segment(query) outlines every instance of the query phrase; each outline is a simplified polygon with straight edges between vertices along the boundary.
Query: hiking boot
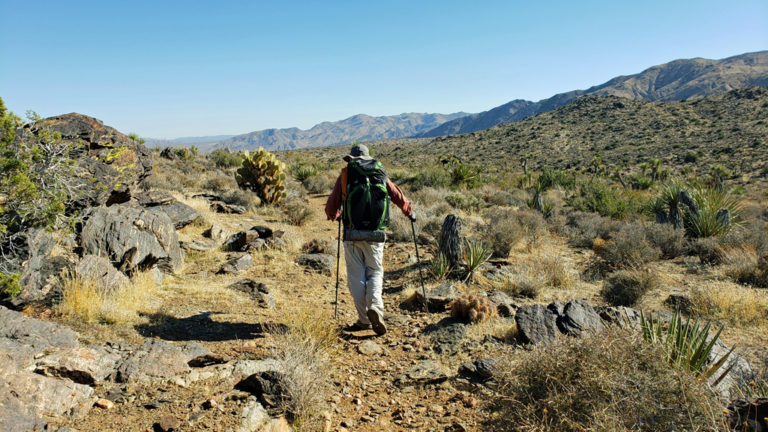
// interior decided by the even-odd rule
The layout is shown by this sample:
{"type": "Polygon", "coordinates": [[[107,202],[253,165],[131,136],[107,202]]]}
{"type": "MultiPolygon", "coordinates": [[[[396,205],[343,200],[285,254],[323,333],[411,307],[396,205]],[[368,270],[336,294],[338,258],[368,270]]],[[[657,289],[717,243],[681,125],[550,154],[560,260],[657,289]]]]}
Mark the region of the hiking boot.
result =
{"type": "Polygon", "coordinates": [[[364,324],[358,321],[351,325],[346,326],[343,330],[348,332],[352,332],[370,329],[371,328],[371,324],[364,324]]]}
{"type": "Polygon", "coordinates": [[[371,323],[372,328],[376,334],[380,336],[386,334],[387,330],[383,322],[383,320],[379,313],[372,309],[367,310],[367,315],[371,323]]]}

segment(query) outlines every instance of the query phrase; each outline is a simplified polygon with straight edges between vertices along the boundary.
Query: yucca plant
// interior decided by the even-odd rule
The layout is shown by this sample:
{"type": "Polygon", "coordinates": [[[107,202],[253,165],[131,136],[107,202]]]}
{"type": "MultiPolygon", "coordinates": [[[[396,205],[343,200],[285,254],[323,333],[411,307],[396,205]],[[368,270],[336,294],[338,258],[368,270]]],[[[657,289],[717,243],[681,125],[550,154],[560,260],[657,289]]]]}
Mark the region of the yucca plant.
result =
{"type": "Polygon", "coordinates": [[[491,257],[491,249],[483,243],[479,241],[465,239],[462,254],[467,271],[467,275],[464,281],[473,281],[475,271],[491,257]]]}
{"type": "Polygon", "coordinates": [[[438,253],[438,255],[431,261],[430,266],[430,271],[433,276],[438,280],[444,280],[449,276],[452,271],[452,267],[449,262],[449,261],[443,253],[438,253]]]}
{"type": "Polygon", "coordinates": [[[740,215],[741,205],[740,200],[724,191],[716,189],[704,187],[693,189],[692,196],[698,207],[698,212],[684,212],[684,226],[689,235],[697,238],[717,236],[723,236],[740,224],[740,215]],[[730,216],[728,220],[723,219],[720,215],[721,210],[727,210],[730,216]]]}
{"type": "MultiPolygon", "coordinates": [[[[681,313],[677,310],[665,331],[660,321],[651,316],[647,318],[641,311],[641,326],[643,338],[650,343],[662,345],[665,349],[667,362],[674,366],[695,374],[702,380],[709,379],[722,367],[733,352],[734,347],[713,364],[709,365],[708,360],[713,348],[724,328],[722,326],[710,339],[709,334],[711,327],[711,322],[701,327],[697,318],[695,321],[688,320],[684,322],[681,313]]],[[[732,366],[728,366],[715,381],[712,385],[717,385],[730,370],[732,366]]]]}
{"type": "Polygon", "coordinates": [[[294,178],[299,182],[303,182],[310,177],[317,176],[319,173],[317,169],[314,165],[293,165],[290,170],[294,178]]]}

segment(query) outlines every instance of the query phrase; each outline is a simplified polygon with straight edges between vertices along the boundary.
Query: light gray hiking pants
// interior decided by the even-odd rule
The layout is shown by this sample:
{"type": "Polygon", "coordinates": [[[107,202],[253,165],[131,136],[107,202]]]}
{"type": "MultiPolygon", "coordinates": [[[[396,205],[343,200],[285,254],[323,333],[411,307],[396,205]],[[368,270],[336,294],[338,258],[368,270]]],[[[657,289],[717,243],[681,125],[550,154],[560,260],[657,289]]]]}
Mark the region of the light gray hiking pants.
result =
{"type": "Polygon", "coordinates": [[[358,322],[365,324],[371,323],[366,314],[369,309],[375,310],[383,319],[384,307],[382,297],[383,273],[383,260],[384,242],[348,241],[344,241],[345,257],[349,290],[353,298],[358,315],[358,322]]]}

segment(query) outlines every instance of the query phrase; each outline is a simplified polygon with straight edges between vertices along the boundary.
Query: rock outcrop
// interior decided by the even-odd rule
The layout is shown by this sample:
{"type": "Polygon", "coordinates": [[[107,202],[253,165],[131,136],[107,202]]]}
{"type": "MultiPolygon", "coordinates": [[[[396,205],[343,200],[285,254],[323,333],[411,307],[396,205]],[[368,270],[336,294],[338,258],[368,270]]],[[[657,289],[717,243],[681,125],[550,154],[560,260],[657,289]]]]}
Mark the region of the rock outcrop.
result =
{"type": "Polygon", "coordinates": [[[84,253],[106,257],[124,272],[148,269],[156,265],[164,272],[173,273],[182,266],[182,255],[175,226],[164,212],[151,208],[144,209],[128,205],[115,205],[108,207],[93,208],[85,217],[85,221],[80,234],[80,242],[84,253]]]}

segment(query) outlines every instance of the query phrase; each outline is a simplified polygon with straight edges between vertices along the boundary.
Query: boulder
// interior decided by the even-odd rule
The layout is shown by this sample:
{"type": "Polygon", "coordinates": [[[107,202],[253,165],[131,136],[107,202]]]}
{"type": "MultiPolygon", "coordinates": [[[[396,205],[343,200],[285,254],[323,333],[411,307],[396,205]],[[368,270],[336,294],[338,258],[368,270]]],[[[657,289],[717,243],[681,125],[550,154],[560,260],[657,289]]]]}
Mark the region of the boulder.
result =
{"type": "Polygon", "coordinates": [[[122,356],[118,353],[103,347],[72,347],[57,349],[48,353],[36,361],[35,372],[45,376],[65,378],[77,383],[91,386],[102,382],[115,373],[118,362],[122,361],[122,356]]]}
{"type": "Polygon", "coordinates": [[[285,377],[281,372],[275,371],[264,371],[249,376],[236,384],[235,388],[239,390],[248,392],[256,396],[260,403],[267,411],[270,415],[275,416],[283,414],[291,405],[291,396],[288,390],[288,384],[285,377]]]}
{"type": "Polygon", "coordinates": [[[272,229],[266,226],[260,225],[256,225],[251,228],[252,231],[256,231],[258,233],[259,237],[266,240],[272,238],[274,233],[272,229]]]}
{"type": "Polygon", "coordinates": [[[496,374],[498,366],[498,360],[491,358],[478,358],[473,362],[469,362],[462,365],[459,370],[460,374],[468,378],[483,381],[490,379],[496,374]]]}
{"type": "Polygon", "coordinates": [[[419,384],[431,384],[443,382],[449,378],[449,375],[443,371],[439,364],[431,360],[424,360],[411,367],[395,378],[395,383],[400,385],[419,384]]]}
{"type": "Polygon", "coordinates": [[[75,266],[75,274],[84,280],[95,282],[107,292],[115,292],[129,285],[130,281],[126,275],[115,268],[110,261],[105,258],[94,255],[85,255],[81,261],[75,266]]]}
{"type": "Polygon", "coordinates": [[[17,132],[17,140],[32,142],[36,141],[41,131],[46,130],[61,133],[62,142],[72,144],[70,155],[77,165],[75,171],[75,185],[70,189],[76,191],[72,206],[76,209],[127,202],[130,198],[132,190],[146,177],[151,174],[152,166],[151,154],[148,149],[138,142],[108,126],[104,126],[100,120],[76,113],[72,113],[48,118],[25,126],[17,132]]]}
{"type": "Polygon", "coordinates": [[[225,251],[244,252],[261,249],[265,244],[265,240],[260,237],[258,231],[252,230],[239,232],[229,237],[222,246],[225,251]]]}
{"type": "Polygon", "coordinates": [[[171,204],[177,201],[169,192],[160,190],[151,190],[149,191],[145,191],[137,192],[132,195],[132,200],[142,207],[151,207],[171,204]]]}
{"type": "Polygon", "coordinates": [[[556,308],[549,308],[541,304],[523,306],[518,309],[515,318],[518,330],[519,337],[523,343],[537,344],[543,342],[549,342],[555,340],[560,334],[557,324],[557,320],[558,316],[556,308]]]}
{"type": "MultiPolygon", "coordinates": [[[[12,359],[14,363],[22,367],[26,367],[35,356],[53,348],[70,348],[78,346],[78,334],[69,328],[53,323],[32,318],[0,306],[0,358],[12,359]]],[[[10,364],[3,361],[3,365],[10,364]]]]}
{"type": "Polygon", "coordinates": [[[0,406],[6,407],[17,405],[23,410],[19,413],[28,417],[58,416],[68,415],[78,417],[85,415],[92,405],[91,397],[94,391],[90,386],[79,384],[67,379],[54,378],[19,369],[5,367],[0,370],[0,406]]]}
{"type": "Polygon", "coordinates": [[[167,380],[175,376],[181,375],[190,371],[190,362],[194,363],[197,358],[210,355],[210,352],[199,344],[190,342],[178,345],[173,345],[157,339],[146,340],[142,346],[131,353],[117,368],[116,381],[121,382],[153,382],[167,380]]]}
{"type": "Polygon", "coordinates": [[[230,236],[230,232],[222,226],[218,224],[212,224],[210,228],[203,233],[204,236],[209,238],[217,242],[221,242],[226,240],[230,236]]]}
{"type": "Polygon", "coordinates": [[[324,274],[329,275],[335,270],[335,257],[328,254],[316,253],[314,254],[303,254],[296,258],[296,263],[308,268],[319,271],[324,274]]]}
{"type": "Polygon", "coordinates": [[[514,302],[511,297],[503,292],[499,291],[495,291],[487,294],[488,299],[496,306],[499,316],[504,317],[513,317],[518,307],[514,302]]]}
{"type": "Polygon", "coordinates": [[[732,430],[737,431],[764,432],[768,432],[768,398],[764,397],[751,400],[743,399],[735,399],[727,408],[728,420],[732,430]]]}
{"type": "Polygon", "coordinates": [[[428,326],[424,330],[424,334],[428,336],[435,352],[439,354],[453,354],[457,352],[467,332],[467,325],[458,319],[450,317],[446,317],[439,322],[428,326]]]}
{"type": "MultiPolygon", "coordinates": [[[[459,297],[459,293],[451,283],[447,282],[435,287],[427,289],[428,308],[431,313],[444,311],[448,303],[459,297]]],[[[422,292],[419,289],[416,294],[416,298],[419,303],[423,304],[424,300],[422,292]]]]}
{"type": "Polygon", "coordinates": [[[190,224],[196,220],[201,216],[198,212],[191,207],[183,203],[176,201],[174,202],[153,207],[154,208],[165,213],[174,225],[176,229],[180,229],[190,224]]]}
{"type": "Polygon", "coordinates": [[[258,282],[251,279],[244,279],[229,286],[229,288],[245,293],[252,297],[260,307],[267,308],[275,308],[275,302],[268,287],[262,282],[258,282]]]}
{"type": "Polygon", "coordinates": [[[227,274],[238,273],[246,270],[253,266],[254,262],[252,256],[247,253],[235,256],[231,258],[219,269],[218,274],[227,274]]]}
{"type": "Polygon", "coordinates": [[[175,228],[169,217],[164,212],[151,208],[145,209],[127,205],[113,205],[115,206],[95,208],[86,214],[84,224],[80,233],[80,242],[84,253],[106,257],[125,272],[148,269],[155,265],[167,273],[173,273],[181,268],[183,258],[175,228]]]}
{"type": "Polygon", "coordinates": [[[382,347],[373,341],[371,340],[365,340],[356,347],[361,354],[369,356],[381,354],[383,351],[382,347]]]}
{"type": "MultiPolygon", "coordinates": [[[[70,261],[62,256],[53,256],[52,252],[55,245],[55,241],[51,234],[42,229],[27,231],[25,244],[26,257],[20,269],[21,276],[19,281],[21,288],[20,294],[8,301],[10,306],[19,309],[33,302],[43,299],[51,293],[56,283],[56,276],[70,265],[70,261]]],[[[20,251],[21,256],[25,255],[25,251],[20,251]]]]}
{"type": "Polygon", "coordinates": [[[47,422],[37,416],[33,415],[24,407],[20,401],[0,395],[0,431],[9,432],[18,432],[41,431],[49,430],[47,422]]]}
{"type": "Polygon", "coordinates": [[[637,310],[623,306],[597,306],[595,309],[605,323],[609,324],[639,328],[641,320],[640,314],[637,310]]]}
{"type": "MultiPolygon", "coordinates": [[[[750,382],[756,378],[756,374],[747,360],[742,357],[735,352],[732,352],[723,365],[709,380],[715,391],[719,392],[724,398],[736,397],[739,393],[739,388],[747,388],[750,382]],[[713,385],[716,380],[721,376],[722,372],[728,370],[728,372],[725,376],[717,385],[713,385]]],[[[713,346],[712,350],[708,359],[708,364],[714,364],[730,351],[729,347],[718,339],[713,346]]]]}
{"type": "Polygon", "coordinates": [[[561,332],[567,335],[574,336],[579,336],[585,332],[597,331],[605,327],[600,317],[590,304],[583,300],[575,300],[567,303],[564,307],[562,315],[558,319],[558,326],[561,332]]]}

